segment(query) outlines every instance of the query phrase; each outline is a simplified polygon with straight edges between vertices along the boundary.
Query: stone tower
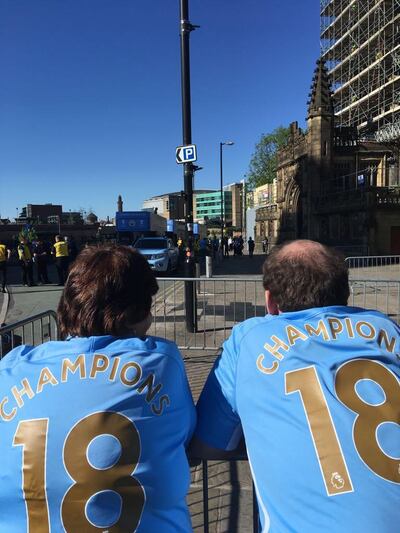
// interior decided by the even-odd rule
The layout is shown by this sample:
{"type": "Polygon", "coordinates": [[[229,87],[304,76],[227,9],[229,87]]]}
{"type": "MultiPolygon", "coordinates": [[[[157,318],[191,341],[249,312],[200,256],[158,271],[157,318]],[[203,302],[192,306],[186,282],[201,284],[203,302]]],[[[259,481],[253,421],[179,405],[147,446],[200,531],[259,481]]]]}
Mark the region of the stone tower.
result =
{"type": "Polygon", "coordinates": [[[312,199],[318,197],[325,183],[331,178],[333,157],[334,111],[329,77],[323,60],[318,58],[312,81],[307,119],[308,129],[307,141],[308,173],[305,181],[303,190],[307,199],[305,210],[307,221],[306,225],[308,229],[307,234],[308,238],[319,240],[321,236],[320,219],[313,216],[312,199]]]}
{"type": "Polygon", "coordinates": [[[312,81],[311,91],[309,95],[307,120],[310,139],[310,156],[320,163],[322,167],[329,168],[332,159],[334,114],[333,102],[329,78],[323,59],[318,59],[317,64],[312,81]]]}
{"type": "Polygon", "coordinates": [[[117,207],[117,211],[119,212],[123,212],[123,203],[122,196],[120,195],[118,196],[117,207]]]}

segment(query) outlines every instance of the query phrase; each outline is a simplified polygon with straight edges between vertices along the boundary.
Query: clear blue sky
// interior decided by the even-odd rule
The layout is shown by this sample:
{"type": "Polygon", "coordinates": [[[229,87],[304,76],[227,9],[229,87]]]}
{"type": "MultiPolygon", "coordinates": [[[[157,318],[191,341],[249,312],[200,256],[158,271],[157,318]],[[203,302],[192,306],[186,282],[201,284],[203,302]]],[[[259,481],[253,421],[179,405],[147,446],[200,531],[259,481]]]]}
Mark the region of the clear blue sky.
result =
{"type": "MultiPolygon", "coordinates": [[[[61,203],[66,211],[91,208],[99,217],[114,216],[118,194],[122,194],[126,211],[140,209],[143,200],[157,194],[183,189],[182,168],[175,163],[175,149],[182,141],[180,75],[179,0],[2,0],[0,6],[0,215],[15,218],[16,210],[29,203],[61,203]]],[[[261,134],[296,120],[304,124],[307,99],[316,60],[319,54],[319,0],[190,0],[190,21],[202,27],[191,34],[192,114],[192,137],[198,148],[198,164],[205,168],[196,174],[195,188],[219,188],[219,141],[234,140],[235,146],[224,148],[224,181],[228,183],[243,179],[256,143],[261,134]]]]}

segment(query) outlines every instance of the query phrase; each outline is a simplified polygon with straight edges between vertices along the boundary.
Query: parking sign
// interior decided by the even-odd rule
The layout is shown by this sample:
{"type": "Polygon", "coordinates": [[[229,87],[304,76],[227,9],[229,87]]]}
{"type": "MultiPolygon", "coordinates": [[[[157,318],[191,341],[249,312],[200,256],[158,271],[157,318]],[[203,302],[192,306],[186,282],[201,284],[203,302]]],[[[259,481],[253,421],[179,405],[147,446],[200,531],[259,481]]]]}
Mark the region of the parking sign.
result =
{"type": "Polygon", "coordinates": [[[176,148],[176,162],[179,164],[191,162],[195,162],[197,159],[197,152],[196,145],[188,145],[184,146],[180,146],[176,148]]]}

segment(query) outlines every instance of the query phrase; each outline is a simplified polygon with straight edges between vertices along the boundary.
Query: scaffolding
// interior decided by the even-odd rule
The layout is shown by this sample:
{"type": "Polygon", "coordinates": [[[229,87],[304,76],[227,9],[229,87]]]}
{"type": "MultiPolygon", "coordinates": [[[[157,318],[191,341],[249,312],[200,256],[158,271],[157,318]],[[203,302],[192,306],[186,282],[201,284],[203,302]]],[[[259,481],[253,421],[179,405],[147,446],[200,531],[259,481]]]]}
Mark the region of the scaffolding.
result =
{"type": "Polygon", "coordinates": [[[391,141],[398,140],[400,124],[400,0],[321,0],[321,54],[331,78],[337,124],[343,127],[357,127],[359,131],[373,131],[377,139],[381,137],[391,141]]]}

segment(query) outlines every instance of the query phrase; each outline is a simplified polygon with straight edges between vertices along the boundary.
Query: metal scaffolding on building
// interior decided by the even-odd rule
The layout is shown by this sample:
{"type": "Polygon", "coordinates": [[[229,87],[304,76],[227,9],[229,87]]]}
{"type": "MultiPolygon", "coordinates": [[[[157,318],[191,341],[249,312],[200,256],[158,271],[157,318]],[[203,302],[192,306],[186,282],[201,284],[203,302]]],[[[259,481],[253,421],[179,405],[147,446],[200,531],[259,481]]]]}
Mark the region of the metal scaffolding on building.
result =
{"type": "Polygon", "coordinates": [[[374,132],[377,140],[394,141],[399,139],[400,119],[400,0],[321,0],[321,54],[330,75],[334,97],[335,111],[338,126],[357,127],[359,131],[374,132]]]}

